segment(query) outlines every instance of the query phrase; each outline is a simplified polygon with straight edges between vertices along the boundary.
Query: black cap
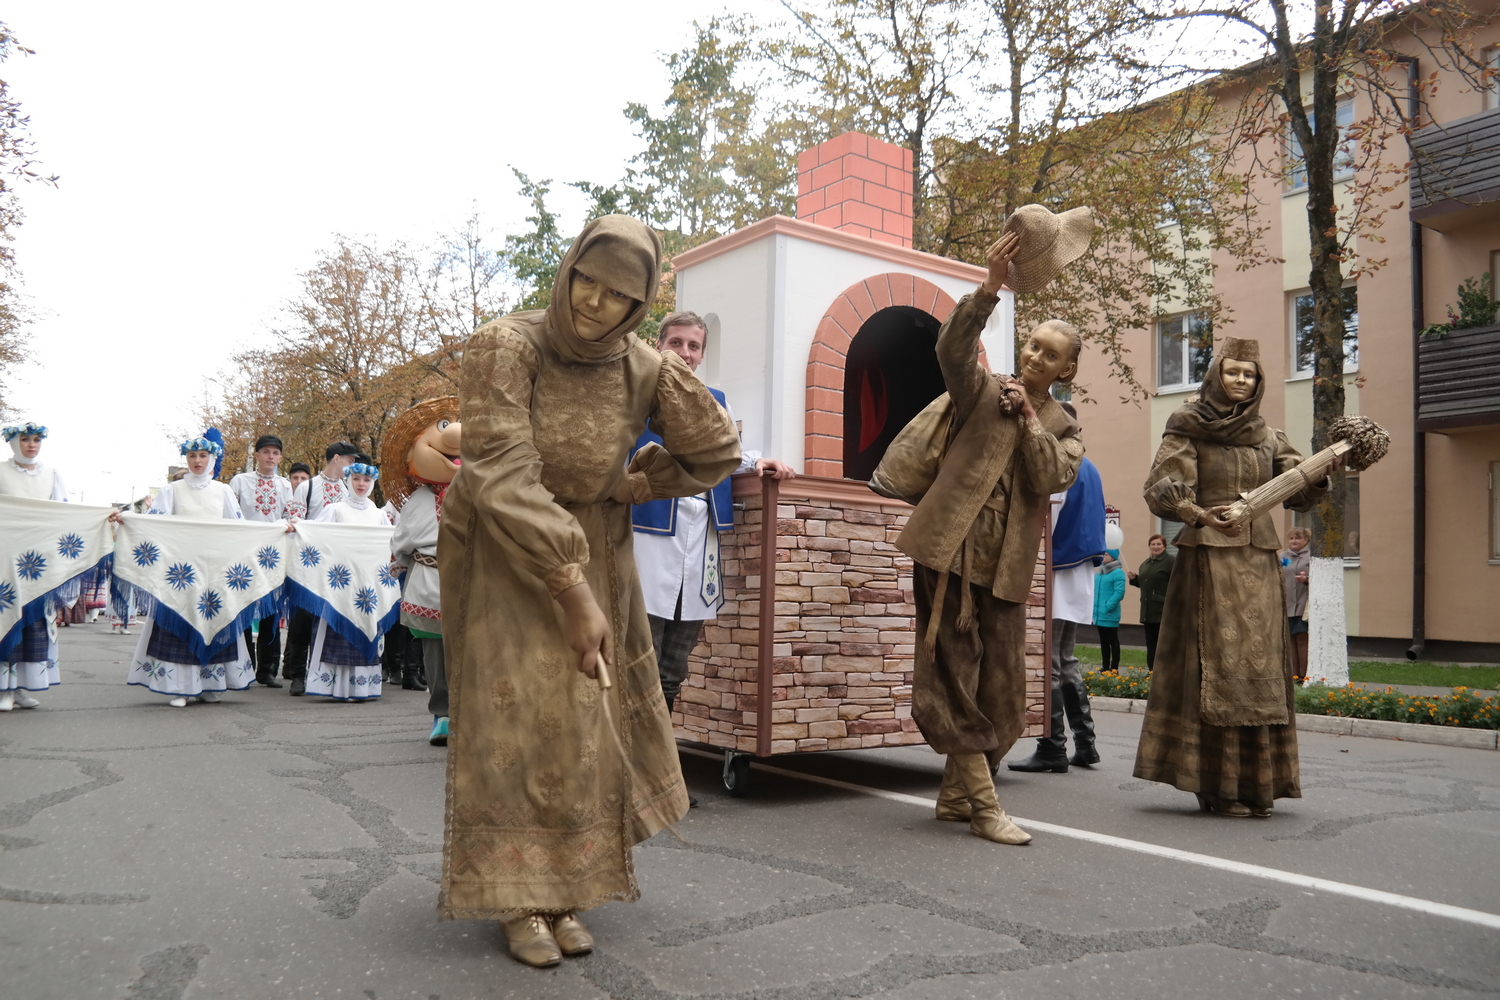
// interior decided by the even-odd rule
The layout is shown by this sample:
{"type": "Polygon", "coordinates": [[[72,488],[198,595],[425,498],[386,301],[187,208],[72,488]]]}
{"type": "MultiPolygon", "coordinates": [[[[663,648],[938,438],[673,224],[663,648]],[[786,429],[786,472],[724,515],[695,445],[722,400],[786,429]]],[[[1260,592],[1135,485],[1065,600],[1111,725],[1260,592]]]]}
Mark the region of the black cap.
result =
{"type": "Polygon", "coordinates": [[[283,441],[275,435],[266,434],[259,437],[255,442],[253,451],[258,451],[265,447],[271,446],[284,451],[283,441]]]}

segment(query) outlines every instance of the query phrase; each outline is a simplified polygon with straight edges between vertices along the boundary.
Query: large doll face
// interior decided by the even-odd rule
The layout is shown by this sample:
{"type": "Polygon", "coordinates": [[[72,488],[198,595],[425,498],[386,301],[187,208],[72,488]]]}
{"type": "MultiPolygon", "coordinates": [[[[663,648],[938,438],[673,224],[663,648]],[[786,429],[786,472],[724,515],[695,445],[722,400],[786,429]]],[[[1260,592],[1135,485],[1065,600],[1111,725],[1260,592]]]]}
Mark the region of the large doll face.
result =
{"type": "Polygon", "coordinates": [[[408,453],[408,468],[410,473],[419,479],[438,484],[447,484],[453,480],[461,463],[460,457],[461,424],[458,420],[444,417],[432,422],[413,443],[408,453]]]}

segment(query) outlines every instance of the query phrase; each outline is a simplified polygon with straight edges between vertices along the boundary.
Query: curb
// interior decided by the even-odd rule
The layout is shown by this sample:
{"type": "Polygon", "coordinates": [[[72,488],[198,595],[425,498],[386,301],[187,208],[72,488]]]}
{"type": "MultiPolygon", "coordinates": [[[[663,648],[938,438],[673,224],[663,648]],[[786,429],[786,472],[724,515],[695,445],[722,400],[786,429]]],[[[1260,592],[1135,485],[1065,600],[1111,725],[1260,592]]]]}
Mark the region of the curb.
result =
{"type": "MultiPolygon", "coordinates": [[[[1331,716],[1311,715],[1298,713],[1297,730],[1340,735],[1366,737],[1494,751],[1500,750],[1500,731],[1331,716]]],[[[1146,707],[1146,701],[1100,696],[1090,696],[1090,705],[1100,710],[1144,715],[1146,707]]]]}

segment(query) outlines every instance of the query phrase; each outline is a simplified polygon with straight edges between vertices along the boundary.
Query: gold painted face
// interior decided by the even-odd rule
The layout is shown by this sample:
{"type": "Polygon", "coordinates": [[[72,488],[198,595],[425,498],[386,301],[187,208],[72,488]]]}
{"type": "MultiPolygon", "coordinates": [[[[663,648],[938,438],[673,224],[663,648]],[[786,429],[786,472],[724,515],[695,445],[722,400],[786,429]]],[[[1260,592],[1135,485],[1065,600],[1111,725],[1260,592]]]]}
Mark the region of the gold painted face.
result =
{"type": "Polygon", "coordinates": [[[576,269],[570,283],[570,298],[575,332],[586,341],[597,342],[619,327],[634,308],[636,301],[627,294],[609,287],[576,269]]]}
{"type": "Polygon", "coordinates": [[[460,464],[461,423],[456,419],[442,418],[431,423],[413,443],[408,453],[408,470],[416,478],[430,482],[442,484],[452,483],[460,464]]]}
{"type": "Polygon", "coordinates": [[[1254,395],[1259,380],[1258,367],[1255,362],[1226,358],[1221,363],[1221,382],[1228,397],[1236,403],[1248,400],[1254,395]]]}
{"type": "Polygon", "coordinates": [[[1069,336],[1055,327],[1043,324],[1035,329],[1022,347],[1019,360],[1019,375],[1030,393],[1035,396],[1046,395],[1055,382],[1069,379],[1076,373],[1076,366],[1071,357],[1072,347],[1069,336]]]}

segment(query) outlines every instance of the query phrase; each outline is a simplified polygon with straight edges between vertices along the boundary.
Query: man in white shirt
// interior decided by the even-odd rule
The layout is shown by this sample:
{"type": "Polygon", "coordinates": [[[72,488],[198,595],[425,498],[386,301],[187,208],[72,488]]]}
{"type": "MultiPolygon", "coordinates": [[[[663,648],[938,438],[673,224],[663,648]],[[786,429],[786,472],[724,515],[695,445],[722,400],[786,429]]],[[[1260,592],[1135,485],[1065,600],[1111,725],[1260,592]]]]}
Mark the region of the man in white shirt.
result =
{"type": "MultiPolygon", "coordinates": [[[[341,441],[329,445],[325,451],[325,468],[302,484],[293,492],[288,511],[289,520],[314,520],[323,509],[346,499],[344,469],[356,461],[359,451],[352,443],[341,441]]],[[[306,671],[316,617],[299,608],[293,613],[289,624],[283,674],[291,683],[289,695],[302,696],[305,692],[306,671]]]]}
{"type": "MultiPolygon", "coordinates": [[[[267,434],[256,439],[253,455],[256,467],[254,472],[244,472],[233,476],[229,485],[237,500],[245,520],[260,522],[274,522],[287,520],[292,496],[292,487],[289,480],[279,475],[278,468],[283,455],[283,444],[279,437],[267,434]]],[[[276,680],[281,654],[280,613],[279,608],[259,621],[257,634],[252,641],[251,630],[246,629],[245,640],[256,669],[256,681],[265,687],[279,688],[283,686],[276,680]]]]}
{"type": "MultiPolygon", "coordinates": [[[[688,672],[688,656],[697,643],[704,621],[714,619],[723,600],[719,566],[718,533],[734,527],[729,479],[707,494],[679,499],[653,501],[633,507],[634,549],[657,658],[660,679],[669,712],[688,672]]],[[[695,372],[703,360],[706,343],[706,327],[697,313],[675,312],[662,319],[656,348],[676,354],[695,372]]],[[[782,480],[796,476],[792,468],[779,460],[763,458],[756,451],[745,451],[738,472],[758,471],[782,480]]],[[[634,448],[659,439],[648,426],[634,448]]],[[[710,389],[711,394],[734,416],[721,390],[710,389]]]]}

